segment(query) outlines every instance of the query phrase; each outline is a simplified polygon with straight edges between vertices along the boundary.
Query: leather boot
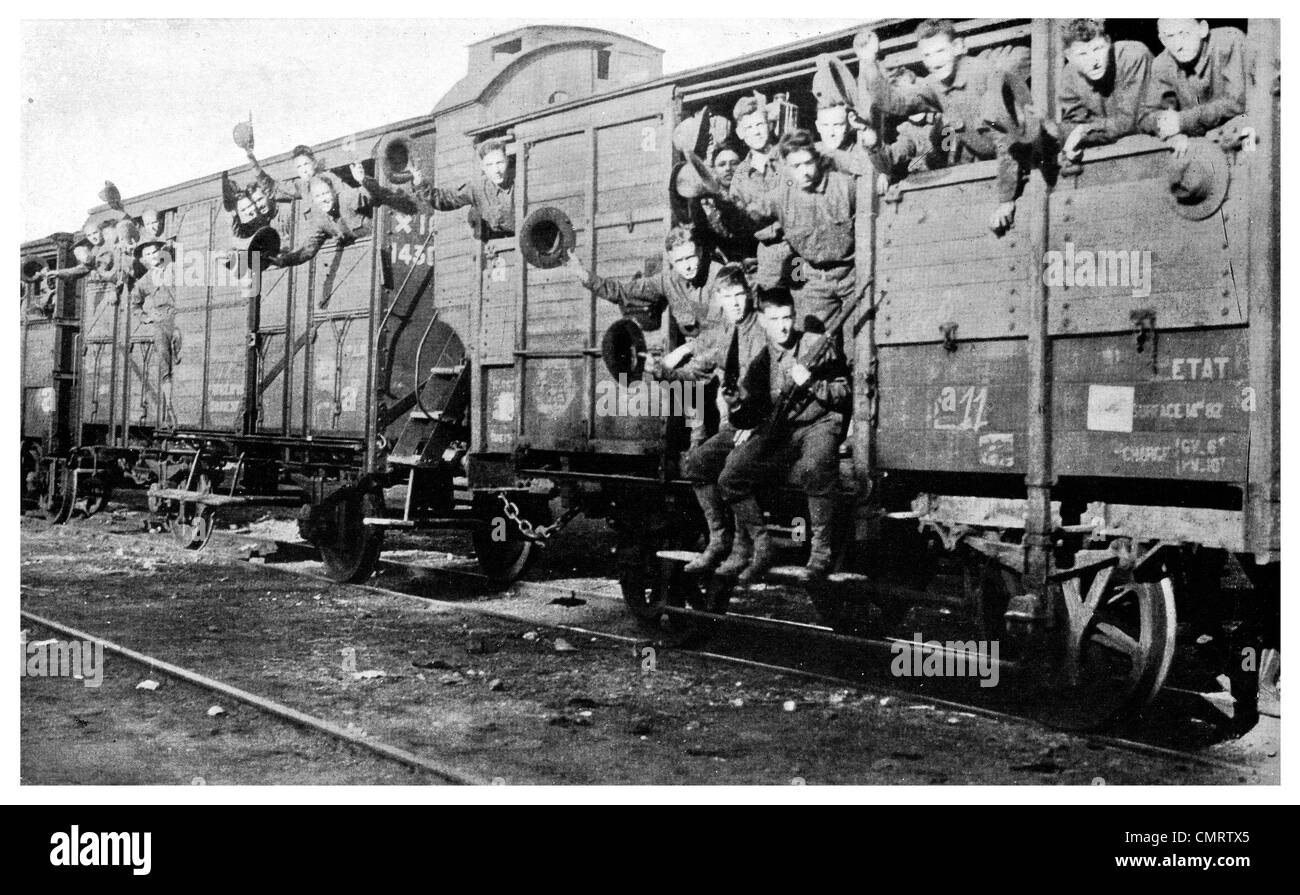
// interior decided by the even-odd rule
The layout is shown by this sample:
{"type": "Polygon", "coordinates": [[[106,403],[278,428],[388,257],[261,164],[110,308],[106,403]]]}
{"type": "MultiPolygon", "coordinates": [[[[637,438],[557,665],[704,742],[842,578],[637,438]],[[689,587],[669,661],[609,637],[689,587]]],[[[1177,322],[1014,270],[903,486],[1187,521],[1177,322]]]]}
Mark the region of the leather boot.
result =
{"type": "Polygon", "coordinates": [[[815,579],[824,578],[830,571],[832,559],[832,527],[835,508],[833,498],[809,495],[808,500],[809,509],[810,549],[809,560],[804,568],[802,577],[806,579],[815,579]]]}
{"type": "Polygon", "coordinates": [[[729,514],[718,487],[713,484],[694,486],[694,492],[703,513],[708,529],[708,542],[704,550],[697,558],[686,565],[684,571],[689,574],[711,573],[731,550],[731,537],[729,527],[729,514]]]}
{"type": "Polygon", "coordinates": [[[770,539],[767,533],[762,510],[754,498],[749,498],[732,505],[736,520],[737,532],[742,529],[746,531],[752,544],[752,553],[748,563],[738,577],[738,584],[744,586],[760,579],[772,565],[773,558],[770,539]]]}
{"type": "Polygon", "coordinates": [[[739,575],[749,564],[753,551],[753,543],[748,530],[741,524],[737,514],[733,529],[734,533],[730,552],[725,561],[715,569],[715,574],[721,577],[733,578],[739,575]]]}

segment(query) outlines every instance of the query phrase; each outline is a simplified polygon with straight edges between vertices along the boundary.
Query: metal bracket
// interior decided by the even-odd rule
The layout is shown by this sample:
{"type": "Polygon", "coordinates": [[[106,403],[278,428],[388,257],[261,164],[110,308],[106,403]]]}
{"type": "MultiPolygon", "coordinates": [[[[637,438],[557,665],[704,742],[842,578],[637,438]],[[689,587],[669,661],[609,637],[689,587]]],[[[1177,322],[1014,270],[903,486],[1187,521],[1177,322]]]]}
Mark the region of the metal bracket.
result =
{"type": "Polygon", "coordinates": [[[943,338],[943,346],[945,350],[951,353],[957,351],[957,335],[958,323],[954,322],[948,322],[938,325],[943,338]]]}
{"type": "Polygon", "coordinates": [[[1156,320],[1156,312],[1151,308],[1134,309],[1130,313],[1130,320],[1136,330],[1135,337],[1135,346],[1137,353],[1143,353],[1148,342],[1151,344],[1152,369],[1154,373],[1157,369],[1156,320]]]}
{"type": "Polygon", "coordinates": [[[947,524],[934,519],[923,518],[918,521],[918,531],[924,532],[928,529],[934,532],[941,540],[946,550],[952,552],[956,547],[972,530],[969,526],[962,524],[947,524]]]}

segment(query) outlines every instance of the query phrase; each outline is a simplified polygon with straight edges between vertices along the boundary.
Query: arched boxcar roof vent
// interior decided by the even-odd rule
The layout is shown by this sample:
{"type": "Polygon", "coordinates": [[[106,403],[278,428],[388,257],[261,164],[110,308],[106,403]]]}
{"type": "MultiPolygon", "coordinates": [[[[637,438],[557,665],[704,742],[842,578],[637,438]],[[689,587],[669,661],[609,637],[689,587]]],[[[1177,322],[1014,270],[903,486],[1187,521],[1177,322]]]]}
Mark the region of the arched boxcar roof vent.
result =
{"type": "Polygon", "coordinates": [[[472,103],[485,101],[489,95],[499,93],[509,80],[544,57],[559,59],[563,49],[590,50],[591,73],[583,90],[572,89],[576,84],[563,85],[570,98],[576,99],[621,83],[630,83],[662,76],[662,49],[618,33],[601,29],[565,26],[527,26],[490,37],[469,46],[468,74],[441,98],[432,111],[437,114],[472,103]]]}

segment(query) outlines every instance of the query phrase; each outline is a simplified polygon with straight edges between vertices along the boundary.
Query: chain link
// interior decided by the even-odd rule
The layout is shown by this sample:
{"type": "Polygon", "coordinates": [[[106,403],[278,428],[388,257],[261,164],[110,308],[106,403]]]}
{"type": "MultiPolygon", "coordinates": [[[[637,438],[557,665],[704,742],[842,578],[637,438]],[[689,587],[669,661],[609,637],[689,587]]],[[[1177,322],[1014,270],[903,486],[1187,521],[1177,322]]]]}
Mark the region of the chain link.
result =
{"type": "Polygon", "coordinates": [[[525,539],[537,542],[545,542],[570,521],[578,514],[579,509],[576,505],[567,510],[559,519],[548,525],[535,526],[526,518],[521,516],[519,507],[510,500],[504,492],[497,492],[502,502],[506,517],[516,526],[525,539]]]}

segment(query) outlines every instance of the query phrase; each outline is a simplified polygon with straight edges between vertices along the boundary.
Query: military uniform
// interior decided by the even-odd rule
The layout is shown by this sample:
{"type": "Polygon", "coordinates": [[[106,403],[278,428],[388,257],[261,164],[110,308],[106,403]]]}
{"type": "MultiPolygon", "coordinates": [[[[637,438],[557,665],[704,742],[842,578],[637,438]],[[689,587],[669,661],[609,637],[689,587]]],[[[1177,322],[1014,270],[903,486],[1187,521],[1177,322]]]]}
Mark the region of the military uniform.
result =
{"type": "MultiPolygon", "coordinates": [[[[773,436],[771,419],[757,430],[754,436],[732,451],[718,480],[725,497],[731,503],[753,497],[761,485],[788,479],[814,497],[832,494],[838,478],[838,452],[851,399],[850,387],[842,356],[832,346],[828,358],[810,369],[813,375],[811,399],[793,403],[790,409],[799,411],[773,436]],[[766,444],[774,436],[780,443],[766,444]]],[[[799,332],[791,346],[784,348],[769,344],[770,394],[774,405],[782,393],[793,388],[790,371],[796,362],[809,366],[809,359],[825,337],[816,334],[799,332]]]]}
{"type": "Polygon", "coordinates": [[[619,305],[625,314],[657,316],[666,305],[681,334],[690,337],[696,336],[708,315],[708,301],[716,274],[716,268],[707,256],[701,258],[698,272],[694,280],[687,280],[668,265],[652,276],[637,276],[626,281],[589,274],[584,285],[598,297],[619,305]]]}
{"type": "Polygon", "coordinates": [[[919,112],[937,112],[942,114],[946,131],[953,141],[949,162],[998,159],[997,191],[999,203],[1013,202],[1018,194],[1024,165],[1012,154],[1013,139],[1037,139],[1037,134],[1025,134],[1023,125],[1011,120],[1002,94],[1008,85],[1019,100],[1027,100],[1028,88],[1016,77],[983,57],[963,55],[957,58],[951,80],[945,83],[931,74],[914,83],[892,81],[880,65],[862,65],[859,76],[863,86],[874,97],[875,109],[901,118],[919,112]]]}
{"type": "Polygon", "coordinates": [[[852,177],[833,170],[824,170],[811,190],[806,191],[788,182],[751,207],[751,214],[758,220],[777,220],[781,225],[786,243],[799,259],[791,275],[796,327],[815,329],[826,324],[857,287],[854,273],[856,186],[852,177]],[[804,323],[811,316],[816,322],[810,326],[804,323]]]}
{"type": "Polygon", "coordinates": [[[1116,142],[1121,137],[1136,133],[1148,114],[1156,110],[1150,99],[1150,81],[1152,57],[1145,45],[1135,41],[1117,41],[1112,45],[1110,70],[1101,82],[1095,83],[1089,80],[1072,64],[1067,62],[1062,71],[1058,96],[1062,121],[1066,128],[1082,125],[1088,129],[1077,145],[1081,147],[1104,145],[1116,142]]]}
{"type": "MultiPolygon", "coordinates": [[[[1150,104],[1158,111],[1163,108],[1179,111],[1180,133],[1200,137],[1246,111],[1247,50],[1245,34],[1236,28],[1222,27],[1211,29],[1201,53],[1190,68],[1182,67],[1166,49],[1152,63],[1150,104]]],[[[1143,129],[1150,133],[1156,133],[1155,113],[1147,115],[1143,129]]]]}
{"type": "Polygon", "coordinates": [[[797,331],[790,347],[767,346],[770,395],[774,408],[783,394],[794,388],[790,372],[797,362],[809,369],[813,377],[784,410],[785,420],[769,419],[753,436],[730,451],[718,480],[721,496],[731,506],[737,530],[730,556],[716,569],[720,576],[738,575],[740,585],[754,581],[771,565],[771,546],[761,510],[755,498],[758,488],[789,479],[808,494],[810,541],[810,558],[804,574],[811,576],[825,575],[831,563],[831,527],[834,510],[833,492],[838,476],[838,449],[844,433],[844,421],[851,402],[850,387],[842,358],[833,346],[821,362],[813,365],[812,357],[827,337],[797,331]]]}
{"type": "Polygon", "coordinates": [[[154,326],[154,348],[158,361],[158,368],[162,379],[170,379],[175,364],[179,362],[182,342],[181,333],[176,327],[175,273],[169,263],[149,271],[137,280],[131,294],[133,307],[139,312],[141,321],[154,326]]]}
{"type": "MultiPolygon", "coordinates": [[[[278,181],[265,171],[257,162],[253,162],[256,181],[271,200],[278,203],[290,203],[297,201],[301,203],[302,215],[307,218],[312,212],[312,202],[308,183],[300,179],[295,179],[286,183],[278,181]]],[[[317,173],[324,172],[324,168],[318,166],[317,173]]]]}
{"type": "MultiPolygon", "coordinates": [[[[734,448],[737,430],[728,419],[722,419],[717,432],[705,439],[699,437],[703,432],[703,426],[696,426],[692,433],[692,447],[682,461],[682,475],[693,482],[693,489],[708,527],[709,541],[704,551],[685,567],[689,575],[712,571],[732,548],[732,528],[728,511],[717,483],[728,456],[734,448]]],[[[712,319],[697,342],[696,352],[683,367],[660,374],[665,380],[694,381],[713,378],[720,369],[724,370],[734,335],[737,344],[738,369],[745,371],[754,358],[765,352],[768,340],[756,313],[751,312],[734,326],[721,318],[712,319]]],[[[737,540],[749,545],[748,536],[742,529],[737,540]]]]}
{"type": "MultiPolygon", "coordinates": [[[[746,370],[750,364],[767,346],[767,338],[756,312],[752,312],[735,325],[720,320],[707,328],[697,341],[695,352],[689,361],[677,369],[663,372],[660,378],[669,381],[699,381],[715,377],[718,371],[724,369],[734,333],[737,335],[737,357],[739,370],[746,370]]],[[[683,459],[681,472],[684,478],[694,481],[716,483],[728,455],[734,446],[736,430],[727,419],[722,419],[716,433],[699,443],[693,443],[692,448],[683,459]]]]}
{"type": "Polygon", "coordinates": [[[415,189],[416,196],[427,202],[439,211],[450,211],[470,206],[477,217],[479,236],[483,240],[512,236],[515,232],[514,183],[501,187],[490,181],[484,174],[475,179],[454,189],[439,188],[426,183],[415,189]]]}
{"type": "MultiPolygon", "coordinates": [[[[766,154],[751,150],[736,168],[729,193],[730,203],[747,210],[786,181],[773,146],[766,154]]],[[[761,289],[779,287],[786,278],[791,253],[789,247],[779,239],[777,228],[765,228],[756,233],[751,225],[744,235],[748,245],[743,257],[756,257],[758,267],[754,280],[761,289]]]]}
{"type": "Polygon", "coordinates": [[[404,211],[413,205],[405,195],[380,186],[372,177],[365,177],[360,189],[344,186],[339,189],[336,209],[330,214],[315,213],[311,219],[312,230],[303,245],[274,259],[275,266],[288,267],[304,263],[315,257],[326,242],[334,239],[341,245],[350,244],[360,237],[369,234],[374,207],[384,204],[404,211]]]}

